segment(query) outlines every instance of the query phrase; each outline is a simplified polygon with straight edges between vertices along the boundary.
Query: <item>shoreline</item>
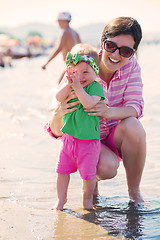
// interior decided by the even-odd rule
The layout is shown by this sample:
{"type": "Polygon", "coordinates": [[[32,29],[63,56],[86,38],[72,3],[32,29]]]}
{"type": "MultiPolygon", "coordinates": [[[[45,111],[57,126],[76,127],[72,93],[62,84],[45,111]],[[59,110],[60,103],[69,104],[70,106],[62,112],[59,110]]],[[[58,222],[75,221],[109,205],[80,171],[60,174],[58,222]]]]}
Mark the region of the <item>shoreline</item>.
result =
{"type": "Polygon", "coordinates": [[[19,205],[15,203],[4,200],[0,202],[0,206],[2,210],[0,220],[0,239],[5,240],[36,240],[67,239],[93,239],[97,240],[101,237],[110,240],[123,240],[124,238],[119,235],[116,237],[109,235],[107,231],[100,226],[92,223],[78,216],[82,214],[86,214],[90,213],[86,210],[78,209],[75,211],[70,210],[60,211],[52,211],[46,210],[46,211],[38,209],[34,209],[19,205]],[[92,233],[87,231],[92,228],[92,233]],[[53,227],[55,221],[56,223],[56,227],[53,227]],[[36,219],[33,218],[35,214],[36,219]],[[69,227],[70,231],[67,231],[69,227]]]}

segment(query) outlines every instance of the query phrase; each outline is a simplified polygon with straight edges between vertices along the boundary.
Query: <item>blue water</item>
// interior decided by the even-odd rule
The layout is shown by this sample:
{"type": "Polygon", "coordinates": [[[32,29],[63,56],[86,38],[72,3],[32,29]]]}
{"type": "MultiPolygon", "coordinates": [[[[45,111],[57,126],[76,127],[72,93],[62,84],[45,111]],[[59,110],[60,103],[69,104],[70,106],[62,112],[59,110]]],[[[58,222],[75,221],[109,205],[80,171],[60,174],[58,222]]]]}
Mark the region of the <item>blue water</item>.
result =
{"type": "Polygon", "coordinates": [[[160,240],[160,201],[152,200],[154,201],[147,201],[139,206],[134,204],[133,202],[129,202],[123,197],[114,197],[108,198],[101,196],[97,199],[97,203],[95,205],[95,211],[91,211],[85,214],[81,214],[75,211],[69,209],[63,210],[67,213],[75,216],[76,217],[95,224],[99,225],[108,231],[111,236],[115,236],[121,235],[125,237],[125,239],[135,240],[134,239],[140,240],[145,239],[151,239],[160,240]]]}

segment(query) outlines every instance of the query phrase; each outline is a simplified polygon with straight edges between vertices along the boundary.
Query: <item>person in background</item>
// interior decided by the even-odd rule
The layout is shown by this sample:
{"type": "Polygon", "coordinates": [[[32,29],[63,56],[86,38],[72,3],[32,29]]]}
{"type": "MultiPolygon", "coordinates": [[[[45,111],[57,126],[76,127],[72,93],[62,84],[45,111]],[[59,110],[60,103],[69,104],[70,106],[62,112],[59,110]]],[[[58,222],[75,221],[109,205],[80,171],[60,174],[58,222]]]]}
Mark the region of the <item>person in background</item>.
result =
{"type": "Polygon", "coordinates": [[[67,53],[66,63],[68,67],[66,71],[66,81],[62,83],[56,95],[56,100],[63,103],[71,93],[77,97],[71,101],[81,101],[77,106],[77,110],[73,112],[66,114],[64,118],[64,122],[61,131],[63,133],[61,150],[60,151],[59,159],[56,172],[58,173],[57,180],[57,189],[58,201],[54,208],[61,211],[67,200],[67,192],[70,178],[70,174],[79,170],[80,175],[83,180],[83,207],[86,209],[93,209],[93,194],[96,184],[96,169],[99,157],[101,145],[100,142],[100,133],[99,116],[88,116],[88,113],[84,112],[84,107],[88,109],[91,108],[101,100],[105,99],[102,87],[95,79],[99,71],[99,57],[97,51],[90,45],[81,43],[74,46],[68,54],[67,53]]]}
{"type": "MultiPolygon", "coordinates": [[[[140,184],[145,163],[146,155],[146,134],[144,128],[139,120],[143,114],[144,102],[142,94],[143,86],[141,76],[141,69],[134,55],[136,53],[142,37],[142,32],[141,27],[137,20],[131,17],[118,17],[108,22],[104,28],[101,39],[101,49],[99,53],[99,74],[96,79],[101,85],[102,85],[107,102],[101,101],[93,107],[89,109],[85,109],[89,116],[100,116],[101,138],[103,139],[101,142],[101,151],[97,168],[97,181],[114,178],[116,176],[120,161],[122,161],[126,172],[126,176],[130,200],[137,204],[144,201],[140,191],[140,184]]],[[[69,100],[73,98],[71,94],[65,101],[57,106],[48,125],[47,131],[55,138],[62,136],[61,130],[63,119],[65,114],[76,110],[75,103],[70,103],[69,100]]],[[[98,183],[93,194],[98,196],[98,183]]]]}
{"type": "MultiPolygon", "coordinates": [[[[60,12],[57,19],[59,26],[63,31],[61,36],[56,46],[53,51],[52,55],[50,56],[48,60],[42,67],[42,69],[46,70],[46,67],[51,60],[52,60],[61,52],[63,56],[64,62],[67,54],[75,44],[80,43],[81,43],[81,40],[79,35],[75,30],[70,27],[71,15],[69,12],[60,12]]],[[[59,84],[62,79],[64,75],[64,73],[63,73],[58,82],[59,84]]]]}

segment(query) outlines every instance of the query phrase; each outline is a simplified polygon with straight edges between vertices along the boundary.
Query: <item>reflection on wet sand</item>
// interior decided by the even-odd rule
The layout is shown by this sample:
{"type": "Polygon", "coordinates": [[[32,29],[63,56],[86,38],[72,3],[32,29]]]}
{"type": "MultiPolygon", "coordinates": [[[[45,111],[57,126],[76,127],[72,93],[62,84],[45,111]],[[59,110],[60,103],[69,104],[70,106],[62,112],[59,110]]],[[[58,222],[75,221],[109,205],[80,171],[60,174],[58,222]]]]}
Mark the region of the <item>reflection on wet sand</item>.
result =
{"type": "Polygon", "coordinates": [[[92,223],[98,226],[107,231],[110,237],[111,238],[108,239],[112,239],[111,236],[116,238],[117,239],[125,239],[120,236],[124,236],[126,240],[127,239],[140,239],[143,235],[142,229],[143,215],[133,203],[129,203],[124,209],[120,208],[118,208],[115,204],[115,207],[111,206],[101,207],[98,204],[96,210],[86,211],[74,211],[67,209],[64,211],[71,215],[76,217],[77,218],[82,219],[86,222],[92,223]]]}
{"type": "MultiPolygon", "coordinates": [[[[113,236],[117,239],[133,239],[140,240],[144,238],[146,234],[144,228],[146,219],[151,218],[151,220],[155,219],[155,225],[157,224],[159,213],[160,215],[160,207],[153,209],[149,209],[150,202],[141,205],[137,205],[132,202],[126,203],[128,202],[119,203],[115,202],[117,201],[116,196],[114,200],[114,198],[108,199],[105,197],[99,197],[95,205],[95,210],[85,211],[75,211],[68,209],[65,210],[65,212],[71,215],[76,217],[76,218],[85,220],[85,222],[92,223],[100,227],[102,232],[102,229],[107,230],[108,234],[109,234],[110,238],[108,239],[112,239],[111,236],[113,236]]],[[[159,202],[154,202],[154,206],[159,206],[159,202]]],[[[151,233],[157,235],[157,231],[151,233]]],[[[158,224],[156,229],[158,230],[158,224]]]]}
{"type": "MultiPolygon", "coordinates": [[[[109,236],[107,231],[102,227],[91,222],[84,218],[83,217],[89,214],[90,216],[90,212],[81,209],[81,210],[77,212],[71,211],[73,210],[68,210],[56,213],[57,217],[56,221],[54,224],[54,234],[53,232],[54,239],[82,239],[86,240],[99,239],[111,239],[109,240],[116,239],[113,237],[109,236]]],[[[117,238],[118,239],[123,239],[121,238],[117,238]]]]}
{"type": "Polygon", "coordinates": [[[94,214],[94,210],[93,213],[92,213],[86,210],[80,209],[75,210],[75,211],[70,209],[66,209],[63,211],[56,211],[56,210],[48,212],[48,210],[45,216],[43,211],[42,215],[37,214],[36,213],[34,217],[32,213],[31,226],[32,224],[32,232],[35,238],[39,240],[49,240],[53,239],[60,240],[64,239],[67,240],[95,240],[104,239],[113,240],[115,239],[120,240],[125,239],[120,236],[120,235],[116,237],[109,235],[107,230],[103,227],[102,226],[97,224],[93,221],[93,223],[91,220],[94,214]],[[86,219],[84,217],[88,216],[86,219]],[[35,222],[34,220],[33,222],[34,218],[35,217],[35,222]]]}

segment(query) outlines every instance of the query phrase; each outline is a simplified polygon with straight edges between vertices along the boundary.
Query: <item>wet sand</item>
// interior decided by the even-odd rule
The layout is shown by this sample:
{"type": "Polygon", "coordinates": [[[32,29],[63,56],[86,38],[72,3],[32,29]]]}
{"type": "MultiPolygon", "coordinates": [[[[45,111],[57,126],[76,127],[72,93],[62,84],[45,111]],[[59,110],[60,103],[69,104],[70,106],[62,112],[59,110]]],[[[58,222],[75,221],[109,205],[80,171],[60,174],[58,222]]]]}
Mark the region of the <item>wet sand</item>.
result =
{"type": "Polygon", "coordinates": [[[30,229],[30,224],[28,220],[29,215],[31,214],[31,210],[27,208],[20,206],[14,203],[4,201],[2,202],[1,200],[0,205],[1,212],[0,221],[0,239],[5,240],[21,240],[19,239],[27,240],[31,240],[35,239],[30,229]]]}

